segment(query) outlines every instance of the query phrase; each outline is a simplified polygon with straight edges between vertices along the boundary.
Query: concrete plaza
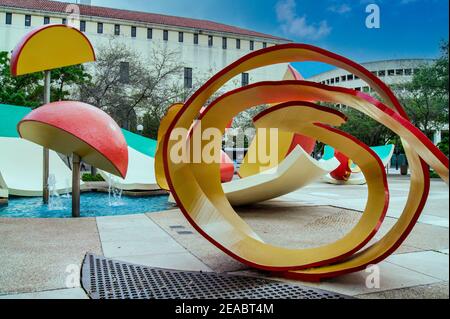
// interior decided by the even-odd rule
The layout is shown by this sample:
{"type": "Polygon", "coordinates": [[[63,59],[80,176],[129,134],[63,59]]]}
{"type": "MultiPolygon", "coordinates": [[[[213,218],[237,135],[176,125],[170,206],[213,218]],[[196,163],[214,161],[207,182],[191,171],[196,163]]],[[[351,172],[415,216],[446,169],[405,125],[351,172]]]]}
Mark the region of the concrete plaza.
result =
{"type": "MultiPolygon", "coordinates": [[[[279,280],[269,274],[251,269],[221,252],[196,232],[177,208],[168,211],[146,214],[76,219],[24,219],[0,218],[0,298],[87,298],[77,276],[85,253],[90,252],[118,260],[149,266],[192,271],[210,271],[268,277],[279,280]]],[[[364,271],[316,283],[287,280],[291,283],[311,286],[361,298],[449,298],[449,187],[442,181],[432,179],[429,199],[422,215],[412,232],[396,253],[380,263],[380,288],[369,288],[365,285],[368,273],[364,271]]],[[[356,224],[365,205],[367,194],[367,186],[338,186],[317,182],[305,188],[274,200],[237,209],[239,213],[266,242],[289,247],[303,248],[322,245],[340,238],[356,224]]],[[[376,237],[380,238],[396,222],[408,195],[409,180],[406,176],[390,175],[389,180],[391,198],[387,217],[376,237]]]]}

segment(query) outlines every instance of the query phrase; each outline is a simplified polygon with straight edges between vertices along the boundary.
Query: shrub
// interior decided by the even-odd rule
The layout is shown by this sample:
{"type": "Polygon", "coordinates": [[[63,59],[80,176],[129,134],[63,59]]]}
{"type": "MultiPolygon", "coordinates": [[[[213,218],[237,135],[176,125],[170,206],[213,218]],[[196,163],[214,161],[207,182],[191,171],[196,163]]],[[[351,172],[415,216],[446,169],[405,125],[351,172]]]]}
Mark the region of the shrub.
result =
{"type": "Polygon", "coordinates": [[[84,173],[82,177],[82,181],[87,182],[97,182],[104,181],[103,177],[99,174],[98,174],[94,176],[93,175],[89,173],[84,173]]]}

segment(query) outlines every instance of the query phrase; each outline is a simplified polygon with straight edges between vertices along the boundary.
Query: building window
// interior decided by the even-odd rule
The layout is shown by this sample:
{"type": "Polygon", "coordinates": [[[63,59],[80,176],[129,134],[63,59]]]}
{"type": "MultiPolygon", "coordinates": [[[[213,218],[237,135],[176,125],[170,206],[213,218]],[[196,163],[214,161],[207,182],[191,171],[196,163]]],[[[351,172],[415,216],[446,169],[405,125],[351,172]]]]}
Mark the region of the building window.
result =
{"type": "Polygon", "coordinates": [[[391,69],[392,70],[388,70],[388,76],[394,76],[395,74],[395,70],[391,69]]]}
{"type": "Polygon", "coordinates": [[[363,88],[363,92],[367,92],[366,93],[370,92],[370,88],[366,86],[364,87],[363,88]]]}
{"type": "Polygon", "coordinates": [[[62,18],[62,24],[67,25],[67,19],[66,18],[62,18]]]}
{"type": "Polygon", "coordinates": [[[192,88],[192,68],[185,67],[184,70],[184,88],[192,88]]]}
{"type": "Polygon", "coordinates": [[[184,33],[182,32],[178,32],[178,42],[184,42],[184,33]]]}
{"type": "Polygon", "coordinates": [[[82,20],[80,22],[80,30],[81,32],[85,32],[86,30],[86,21],[82,20]]]}
{"type": "Polygon", "coordinates": [[[262,48],[267,48],[267,43],[265,42],[263,42],[262,46],[264,47],[262,48]]]}
{"type": "Polygon", "coordinates": [[[340,82],[340,78],[338,77],[335,78],[335,83],[339,83],[340,82]]]}
{"type": "Polygon", "coordinates": [[[236,49],[241,49],[241,40],[240,39],[236,39],[236,49]]]}
{"type": "Polygon", "coordinates": [[[31,15],[25,15],[25,26],[31,26],[31,15]]]}
{"type": "Polygon", "coordinates": [[[168,41],[168,35],[169,37],[168,30],[163,30],[163,39],[164,41],[168,41]]]}
{"type": "Polygon", "coordinates": [[[249,45],[250,49],[250,50],[254,50],[254,42],[255,41],[251,40],[249,45]]]}
{"type": "Polygon", "coordinates": [[[6,15],[6,19],[5,23],[8,25],[11,25],[12,23],[12,13],[7,12],[6,15]]]}
{"type": "Polygon", "coordinates": [[[152,28],[147,28],[147,39],[152,39],[153,32],[152,28]]]}
{"type": "Polygon", "coordinates": [[[44,25],[46,25],[50,23],[50,17],[46,17],[48,16],[44,17],[44,25]]]}
{"type": "Polygon", "coordinates": [[[356,87],[355,90],[357,91],[361,91],[361,88],[360,87],[356,87]]]}
{"type": "Polygon", "coordinates": [[[407,76],[411,76],[412,74],[412,69],[405,69],[404,71],[404,75],[407,76]]]}
{"type": "Polygon", "coordinates": [[[378,72],[376,71],[371,71],[372,74],[376,76],[378,75],[378,72]]]}
{"type": "Polygon", "coordinates": [[[135,38],[137,34],[137,28],[134,26],[132,26],[131,29],[131,37],[135,38]]]}
{"type": "Polygon", "coordinates": [[[385,70],[381,70],[379,71],[378,72],[378,76],[383,77],[384,77],[386,73],[385,70]]]}
{"type": "Polygon", "coordinates": [[[114,33],[116,36],[120,35],[120,25],[116,24],[114,27],[114,33]]]}
{"type": "Polygon", "coordinates": [[[198,45],[199,41],[199,34],[195,33],[193,39],[193,43],[196,45],[198,45]]]}
{"type": "Polygon", "coordinates": [[[353,74],[349,74],[348,76],[347,74],[347,81],[350,81],[354,79],[354,78],[353,74]]]}
{"type": "Polygon", "coordinates": [[[228,38],[224,37],[222,39],[222,47],[224,50],[227,49],[227,39],[228,38]]]}
{"type": "Polygon", "coordinates": [[[334,84],[335,82],[333,77],[330,81],[331,84],[334,84]]]}
{"type": "Polygon", "coordinates": [[[119,82],[124,84],[128,84],[129,82],[129,62],[120,61],[119,80],[119,82]]]}
{"type": "Polygon", "coordinates": [[[209,35],[211,36],[208,36],[208,46],[211,47],[213,46],[213,36],[209,35]]]}
{"type": "Polygon", "coordinates": [[[344,75],[345,76],[341,76],[341,80],[342,82],[346,81],[346,76],[344,75]]]}
{"type": "Polygon", "coordinates": [[[242,73],[241,80],[241,85],[243,86],[247,86],[249,83],[249,74],[247,73],[242,73]]]}
{"type": "Polygon", "coordinates": [[[103,32],[103,23],[97,23],[97,32],[98,34],[102,34],[103,32]]]}
{"type": "Polygon", "coordinates": [[[396,75],[399,76],[403,76],[404,72],[404,70],[402,69],[397,69],[396,71],[396,75]]]}

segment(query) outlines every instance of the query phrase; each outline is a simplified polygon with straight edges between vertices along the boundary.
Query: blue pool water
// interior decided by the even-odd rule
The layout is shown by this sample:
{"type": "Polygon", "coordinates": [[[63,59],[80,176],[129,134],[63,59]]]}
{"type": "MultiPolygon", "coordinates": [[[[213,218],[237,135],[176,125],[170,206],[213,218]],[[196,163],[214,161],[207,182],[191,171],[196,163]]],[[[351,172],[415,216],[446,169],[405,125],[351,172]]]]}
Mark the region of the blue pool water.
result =
{"type": "MultiPolygon", "coordinates": [[[[81,194],[80,205],[80,213],[81,217],[91,217],[121,215],[134,214],[161,211],[173,208],[173,205],[167,202],[169,195],[163,195],[140,197],[133,197],[123,196],[119,198],[110,197],[107,193],[88,192],[81,194]]],[[[43,205],[42,197],[10,197],[7,206],[0,206],[0,217],[37,218],[67,218],[71,217],[71,196],[61,196],[56,199],[52,198],[50,205],[43,205]]]]}

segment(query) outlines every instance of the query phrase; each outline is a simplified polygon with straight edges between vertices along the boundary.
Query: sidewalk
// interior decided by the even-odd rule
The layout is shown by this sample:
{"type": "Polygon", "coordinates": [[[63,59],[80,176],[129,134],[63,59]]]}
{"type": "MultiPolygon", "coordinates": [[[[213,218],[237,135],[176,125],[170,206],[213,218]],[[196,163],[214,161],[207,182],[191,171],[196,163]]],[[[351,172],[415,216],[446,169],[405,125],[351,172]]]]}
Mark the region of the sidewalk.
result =
{"type": "MultiPolygon", "coordinates": [[[[66,288],[67,275],[66,266],[72,264],[81,265],[82,256],[88,251],[119,260],[149,266],[191,271],[209,271],[267,276],[264,272],[255,271],[226,255],[197,233],[190,225],[179,209],[157,213],[72,220],[51,219],[43,220],[0,219],[0,230],[3,236],[0,248],[0,298],[87,298],[84,292],[78,285],[66,288]]],[[[380,264],[380,288],[368,289],[365,283],[368,274],[363,271],[318,283],[308,283],[288,280],[292,284],[307,285],[362,298],[448,298],[449,250],[449,228],[448,187],[442,182],[432,180],[429,200],[421,219],[403,245],[391,256],[380,264]]],[[[301,248],[325,244],[344,234],[356,223],[365,204],[365,186],[339,186],[316,183],[301,190],[274,200],[239,209],[238,213],[269,243],[301,248]]],[[[392,196],[388,217],[377,235],[378,238],[394,224],[406,197],[408,180],[392,177],[389,181],[392,196]]]]}

